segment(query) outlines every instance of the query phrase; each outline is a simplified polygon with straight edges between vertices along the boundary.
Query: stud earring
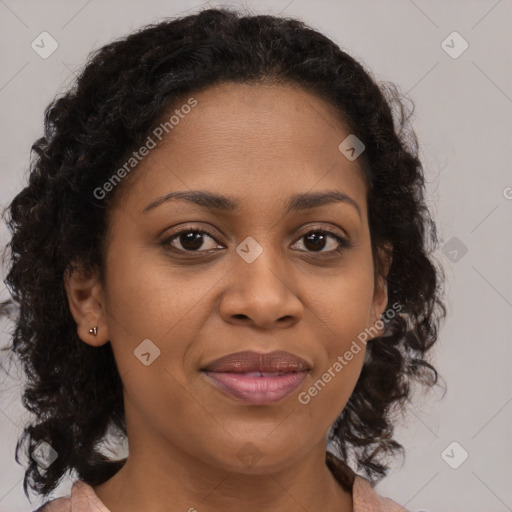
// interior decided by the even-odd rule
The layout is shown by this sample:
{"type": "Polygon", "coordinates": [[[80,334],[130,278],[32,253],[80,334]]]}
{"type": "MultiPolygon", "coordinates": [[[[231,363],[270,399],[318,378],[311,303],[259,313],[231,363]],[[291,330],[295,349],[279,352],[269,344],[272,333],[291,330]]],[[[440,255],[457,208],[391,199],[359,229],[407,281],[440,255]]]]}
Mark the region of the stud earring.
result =
{"type": "Polygon", "coordinates": [[[90,329],[89,328],[89,333],[95,336],[97,335],[97,331],[98,327],[96,326],[95,326],[90,329]]]}

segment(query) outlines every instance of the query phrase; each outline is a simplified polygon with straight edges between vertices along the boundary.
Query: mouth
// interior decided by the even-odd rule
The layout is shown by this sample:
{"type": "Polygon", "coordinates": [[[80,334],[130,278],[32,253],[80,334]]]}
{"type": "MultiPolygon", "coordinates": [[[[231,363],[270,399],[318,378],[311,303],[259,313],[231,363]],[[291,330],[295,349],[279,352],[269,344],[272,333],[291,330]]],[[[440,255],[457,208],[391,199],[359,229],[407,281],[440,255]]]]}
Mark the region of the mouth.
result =
{"type": "Polygon", "coordinates": [[[206,365],[201,371],[216,388],[238,401],[255,405],[261,405],[273,403],[283,399],[294,391],[300,385],[311,370],[311,366],[303,359],[293,354],[282,351],[277,351],[265,354],[248,351],[228,355],[206,365]]]}

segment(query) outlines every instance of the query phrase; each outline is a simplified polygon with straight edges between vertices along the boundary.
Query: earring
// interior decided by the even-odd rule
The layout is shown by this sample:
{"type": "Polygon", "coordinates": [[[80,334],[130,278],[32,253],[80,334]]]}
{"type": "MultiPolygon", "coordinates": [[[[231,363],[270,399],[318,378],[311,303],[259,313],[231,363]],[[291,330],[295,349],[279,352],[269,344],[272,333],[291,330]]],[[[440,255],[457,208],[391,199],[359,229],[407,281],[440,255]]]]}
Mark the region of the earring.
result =
{"type": "Polygon", "coordinates": [[[97,331],[98,327],[96,326],[95,326],[90,329],[89,328],[89,333],[95,336],[97,335],[97,331]]]}

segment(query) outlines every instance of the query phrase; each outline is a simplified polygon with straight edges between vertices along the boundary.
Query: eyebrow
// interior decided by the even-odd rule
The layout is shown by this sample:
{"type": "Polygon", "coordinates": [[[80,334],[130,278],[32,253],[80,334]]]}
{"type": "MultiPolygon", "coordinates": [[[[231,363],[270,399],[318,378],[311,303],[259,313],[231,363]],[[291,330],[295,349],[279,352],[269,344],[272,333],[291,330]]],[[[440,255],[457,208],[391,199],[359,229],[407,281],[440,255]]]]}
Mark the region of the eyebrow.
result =
{"type": "MultiPolygon", "coordinates": [[[[145,207],[142,212],[145,213],[156,208],[164,203],[174,200],[183,200],[200,206],[209,209],[221,211],[235,212],[240,209],[240,202],[231,196],[226,196],[199,190],[192,191],[177,191],[171,192],[154,200],[145,207]]],[[[329,191],[310,193],[297,194],[291,197],[285,205],[287,213],[290,213],[322,206],[327,204],[336,203],[345,203],[354,207],[358,213],[359,217],[362,217],[361,211],[357,202],[349,196],[337,190],[329,190],[329,191]]]]}

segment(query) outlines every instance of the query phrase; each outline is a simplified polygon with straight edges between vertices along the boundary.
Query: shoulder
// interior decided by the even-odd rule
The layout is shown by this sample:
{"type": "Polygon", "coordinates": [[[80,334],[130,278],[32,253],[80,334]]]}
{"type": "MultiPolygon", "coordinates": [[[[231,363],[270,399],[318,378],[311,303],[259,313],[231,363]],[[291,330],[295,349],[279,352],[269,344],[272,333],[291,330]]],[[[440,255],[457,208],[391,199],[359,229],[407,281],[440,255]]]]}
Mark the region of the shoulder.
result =
{"type": "Polygon", "coordinates": [[[55,499],[54,499],[45,503],[38,508],[31,512],[71,512],[71,501],[70,497],[60,497],[55,499]]]}
{"type": "MultiPolygon", "coordinates": [[[[94,489],[85,482],[79,480],[74,483],[69,497],[60,497],[52,500],[44,504],[31,512],[110,512],[94,493],[94,489]]],[[[352,491],[354,512],[408,512],[406,508],[401,506],[389,498],[380,496],[372,487],[368,480],[356,474],[353,479],[352,491]]]]}
{"type": "Polygon", "coordinates": [[[339,483],[348,491],[352,491],[353,505],[353,512],[409,512],[406,508],[401,506],[389,498],[380,496],[373,488],[368,480],[354,472],[347,464],[332,453],[327,450],[326,457],[326,463],[339,483]]]}
{"type": "Polygon", "coordinates": [[[381,496],[373,489],[369,481],[358,475],[354,478],[353,491],[353,496],[354,512],[408,512],[407,509],[389,498],[381,496]]]}
{"type": "Polygon", "coordinates": [[[70,496],[65,497],[61,497],[48,501],[32,512],[110,512],[106,507],[99,499],[95,493],[93,488],[85,482],[81,480],[77,480],[73,485],[71,491],[70,496]]]}

